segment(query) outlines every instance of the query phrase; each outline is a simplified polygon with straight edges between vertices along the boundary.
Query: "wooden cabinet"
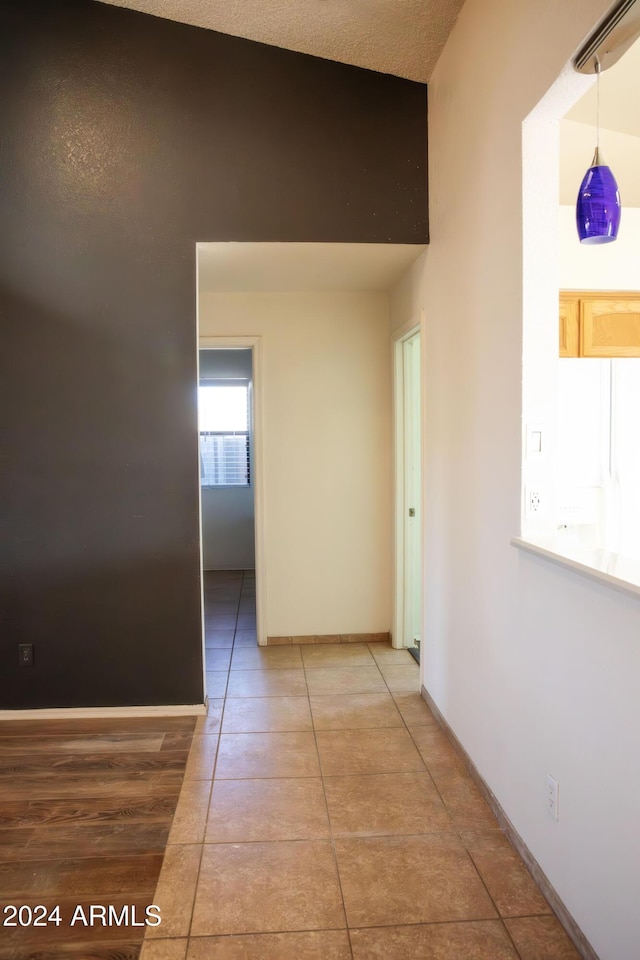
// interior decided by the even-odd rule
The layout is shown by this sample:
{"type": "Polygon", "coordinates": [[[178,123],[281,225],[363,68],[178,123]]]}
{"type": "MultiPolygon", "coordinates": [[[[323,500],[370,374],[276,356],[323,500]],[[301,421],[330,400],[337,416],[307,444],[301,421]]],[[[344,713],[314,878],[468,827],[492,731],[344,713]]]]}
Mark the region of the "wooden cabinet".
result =
{"type": "Polygon", "coordinates": [[[559,357],[575,357],[579,356],[579,301],[572,297],[565,297],[562,293],[560,297],[559,328],[559,357]]]}
{"type": "Polygon", "coordinates": [[[563,291],[560,295],[559,324],[559,356],[564,357],[640,357],[640,293],[595,291],[586,292],[572,291],[563,291]]]}

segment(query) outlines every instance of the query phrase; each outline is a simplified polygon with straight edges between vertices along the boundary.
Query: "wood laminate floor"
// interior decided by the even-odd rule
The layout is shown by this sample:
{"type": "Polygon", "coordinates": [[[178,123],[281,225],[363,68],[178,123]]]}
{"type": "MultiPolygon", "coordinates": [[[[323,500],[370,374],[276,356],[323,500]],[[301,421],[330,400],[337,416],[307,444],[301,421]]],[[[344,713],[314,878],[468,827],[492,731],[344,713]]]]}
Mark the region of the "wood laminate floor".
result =
{"type": "Polygon", "coordinates": [[[0,721],[0,960],[137,960],[146,928],[131,923],[144,923],[146,907],[152,904],[167,840],[183,780],[196,721],[195,717],[99,720],[0,721]]]}

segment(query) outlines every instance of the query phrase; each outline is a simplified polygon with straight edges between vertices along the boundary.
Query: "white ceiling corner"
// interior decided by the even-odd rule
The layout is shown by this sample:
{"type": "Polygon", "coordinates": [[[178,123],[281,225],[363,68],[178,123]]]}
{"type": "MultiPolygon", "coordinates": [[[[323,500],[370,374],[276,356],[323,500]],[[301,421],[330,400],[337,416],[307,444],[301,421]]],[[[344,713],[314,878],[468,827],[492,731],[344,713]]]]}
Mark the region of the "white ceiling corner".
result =
{"type": "Polygon", "coordinates": [[[428,81],[464,0],[241,0],[104,0],[100,1],[270,45],[421,82],[428,81]]]}
{"type": "MultiPolygon", "coordinates": [[[[640,97],[640,40],[637,40],[617,63],[601,73],[600,82],[600,128],[640,138],[640,111],[638,104],[640,97]]],[[[590,88],[566,115],[566,120],[595,126],[596,118],[596,85],[595,79],[590,88]]]]}
{"type": "Polygon", "coordinates": [[[364,292],[385,293],[392,289],[427,247],[417,244],[286,242],[205,242],[197,244],[198,260],[198,284],[201,292],[265,293],[305,292],[328,293],[364,292]]]}
{"type": "MultiPolygon", "coordinates": [[[[619,186],[623,207],[640,207],[640,113],[640,39],[623,56],[617,63],[602,72],[600,82],[600,137],[601,157],[613,170],[619,186]]],[[[596,139],[596,86],[595,79],[590,88],[567,113],[560,125],[560,198],[563,205],[574,205],[579,185],[592,158],[596,139]]]]}

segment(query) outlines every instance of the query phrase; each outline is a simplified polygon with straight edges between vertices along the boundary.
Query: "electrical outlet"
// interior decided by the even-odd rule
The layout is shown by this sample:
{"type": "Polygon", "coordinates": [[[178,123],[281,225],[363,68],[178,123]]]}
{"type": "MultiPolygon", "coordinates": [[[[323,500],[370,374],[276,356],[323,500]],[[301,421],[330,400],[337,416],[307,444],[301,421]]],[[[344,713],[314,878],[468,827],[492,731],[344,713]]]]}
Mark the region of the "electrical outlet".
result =
{"type": "Polygon", "coordinates": [[[19,667],[33,667],[33,645],[26,643],[18,645],[19,653],[19,667]]]}
{"type": "Polygon", "coordinates": [[[540,493],[540,490],[535,487],[525,487],[524,494],[524,508],[525,516],[530,517],[538,517],[542,511],[542,497],[540,493]]]}
{"type": "Polygon", "coordinates": [[[551,775],[547,775],[546,781],[547,787],[546,798],[547,796],[547,810],[549,815],[553,820],[558,821],[559,817],[559,810],[558,806],[559,800],[559,784],[551,775]]]}

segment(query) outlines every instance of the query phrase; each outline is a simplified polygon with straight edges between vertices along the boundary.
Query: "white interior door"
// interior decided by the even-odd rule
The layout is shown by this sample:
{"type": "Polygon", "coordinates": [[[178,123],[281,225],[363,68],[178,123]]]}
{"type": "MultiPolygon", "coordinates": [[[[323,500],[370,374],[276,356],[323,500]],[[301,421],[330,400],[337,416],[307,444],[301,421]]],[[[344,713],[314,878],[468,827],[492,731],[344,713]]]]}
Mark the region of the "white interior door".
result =
{"type": "Polygon", "coordinates": [[[403,493],[404,507],[404,587],[403,646],[410,647],[418,645],[421,638],[422,600],[421,471],[421,367],[420,332],[402,342],[403,358],[403,381],[404,489],[403,493]]]}

